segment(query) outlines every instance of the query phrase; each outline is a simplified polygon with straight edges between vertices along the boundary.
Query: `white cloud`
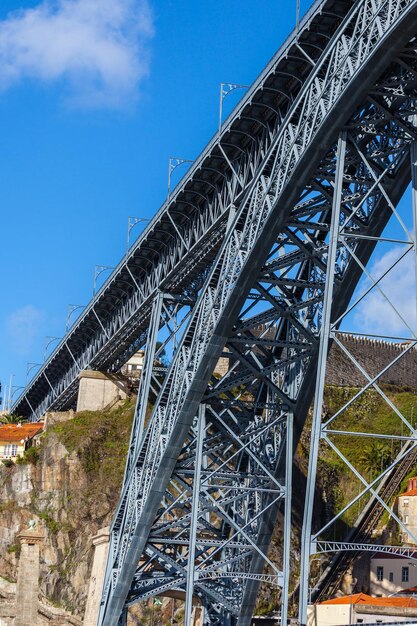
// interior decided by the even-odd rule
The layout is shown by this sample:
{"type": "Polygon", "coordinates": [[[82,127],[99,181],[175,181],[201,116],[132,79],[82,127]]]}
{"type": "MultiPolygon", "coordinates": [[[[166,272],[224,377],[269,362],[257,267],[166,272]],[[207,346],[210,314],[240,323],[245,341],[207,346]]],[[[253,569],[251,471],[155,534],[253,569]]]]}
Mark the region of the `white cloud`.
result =
{"type": "Polygon", "coordinates": [[[36,340],[39,336],[45,316],[43,312],[32,305],[28,305],[16,310],[8,315],[6,319],[6,334],[11,346],[12,351],[18,354],[23,355],[29,354],[36,340]]]}
{"type": "Polygon", "coordinates": [[[47,84],[64,78],[68,85],[68,98],[73,105],[88,107],[115,107],[124,106],[137,95],[139,83],[148,72],[149,66],[148,42],[153,33],[152,18],[147,0],[44,0],[33,8],[13,12],[0,22],[0,89],[4,90],[29,77],[47,84]]]}
{"type": "MultiPolygon", "coordinates": [[[[404,319],[415,330],[417,326],[415,265],[413,253],[411,250],[387,275],[379,284],[383,291],[404,319]]],[[[380,292],[375,287],[357,307],[354,317],[354,323],[359,332],[390,335],[400,335],[404,333],[410,334],[405,325],[380,292]]],[[[371,275],[374,279],[378,279],[404,251],[404,247],[394,247],[373,262],[369,269],[371,275]]],[[[366,279],[366,288],[370,283],[366,279]]]]}

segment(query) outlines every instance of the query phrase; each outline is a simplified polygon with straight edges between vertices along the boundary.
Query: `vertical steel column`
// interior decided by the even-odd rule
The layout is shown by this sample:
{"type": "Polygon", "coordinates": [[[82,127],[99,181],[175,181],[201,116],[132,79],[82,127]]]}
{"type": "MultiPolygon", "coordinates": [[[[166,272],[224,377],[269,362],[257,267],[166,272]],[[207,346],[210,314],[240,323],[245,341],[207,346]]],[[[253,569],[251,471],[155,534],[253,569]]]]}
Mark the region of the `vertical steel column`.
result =
{"type": "Polygon", "coordinates": [[[186,588],[185,615],[184,626],[191,626],[192,608],[192,604],[195,576],[195,557],[196,541],[198,518],[198,510],[199,506],[203,443],[205,431],[205,405],[202,403],[199,407],[197,429],[197,434],[195,463],[193,493],[192,498],[192,513],[190,531],[188,562],[186,588]]]}
{"type": "Polygon", "coordinates": [[[158,334],[161,317],[164,294],[160,292],[157,295],[153,305],[147,342],[140,384],[140,388],[138,392],[137,409],[138,413],[137,418],[137,444],[141,439],[143,433],[150,388],[158,334]]]}
{"type": "Polygon", "coordinates": [[[289,584],[291,543],[291,517],[292,495],[292,477],[293,455],[293,413],[288,409],[286,427],[286,458],[285,481],[285,506],[284,529],[283,569],[283,584],[281,602],[281,626],[286,626],[287,622],[288,612],[289,584]]]}
{"type": "Polygon", "coordinates": [[[124,609],[122,612],[118,622],[118,626],[127,626],[128,609],[124,609]]]}
{"type": "Polygon", "coordinates": [[[304,626],[307,622],[308,587],[309,583],[309,561],[311,554],[311,533],[318,455],[321,427],[321,421],[327,357],[329,344],[334,281],[334,272],[337,252],[345,154],[346,150],[346,133],[344,130],[339,137],[337,151],[337,159],[330,234],[323,308],[315,391],[314,407],[312,424],[305,506],[302,533],[299,608],[299,622],[304,626]]]}
{"type": "Polygon", "coordinates": [[[152,370],[155,357],[157,339],[161,317],[164,294],[159,291],[153,303],[149,324],[148,335],[145,350],[144,360],[139,385],[135,411],[134,421],[132,427],[129,449],[124,478],[124,485],[128,479],[131,467],[139,444],[143,435],[150,388],[152,375],[152,370]]]}
{"type": "MultiPolygon", "coordinates": [[[[416,316],[417,314],[417,141],[412,141],[410,150],[411,170],[411,179],[412,185],[411,187],[412,197],[413,231],[414,255],[416,290],[416,316]]],[[[417,317],[415,323],[412,331],[417,332],[417,317]]],[[[414,429],[414,424],[412,424],[412,425],[414,429]]]]}

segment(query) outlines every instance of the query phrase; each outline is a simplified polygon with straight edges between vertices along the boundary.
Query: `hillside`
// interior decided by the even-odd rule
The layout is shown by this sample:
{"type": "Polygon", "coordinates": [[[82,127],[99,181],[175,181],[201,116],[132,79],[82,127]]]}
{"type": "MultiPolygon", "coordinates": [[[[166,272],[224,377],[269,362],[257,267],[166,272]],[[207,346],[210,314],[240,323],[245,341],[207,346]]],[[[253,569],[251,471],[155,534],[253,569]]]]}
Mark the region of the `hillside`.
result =
{"type": "MultiPolygon", "coordinates": [[[[77,413],[73,419],[52,425],[42,437],[40,448],[31,448],[24,461],[10,466],[2,465],[0,471],[0,576],[8,582],[16,581],[19,546],[16,536],[22,527],[27,526],[30,519],[36,519],[47,535],[41,561],[41,593],[50,603],[64,608],[74,615],[83,616],[92,557],[91,537],[101,528],[109,524],[116,505],[121,485],[133,413],[133,405],[128,400],[124,405],[108,413],[92,412],[77,413]]],[[[51,413],[46,419],[58,417],[51,413]]]]}
{"type": "MultiPolygon", "coordinates": [[[[19,548],[16,536],[22,526],[27,526],[29,519],[37,519],[47,535],[41,563],[41,593],[46,602],[62,607],[75,616],[83,617],[92,558],[91,538],[101,528],[109,524],[116,506],[122,480],[134,408],[131,400],[126,402],[110,412],[86,412],[74,414],[49,414],[47,432],[42,436],[40,447],[30,451],[22,462],[0,467],[0,590],[16,580],[19,548]]],[[[347,474],[341,461],[333,452],[323,448],[320,454],[318,504],[315,521],[322,524],[358,487],[347,474]]],[[[367,391],[340,421],[352,430],[368,429],[378,432],[401,432],[397,416],[374,391],[367,391]]],[[[373,474],[388,463],[399,444],[378,446],[372,443],[359,447],[354,436],[342,442],[361,470],[373,474]]],[[[308,424],[298,446],[295,469],[294,528],[300,528],[308,454],[309,440],[308,424]]],[[[172,604],[169,599],[134,611],[140,617],[131,624],[166,624],[174,607],[176,622],[181,620],[181,603],[172,604]]],[[[411,420],[417,397],[410,389],[391,386],[383,387],[390,399],[411,420]]],[[[326,409],[330,416],[356,392],[354,387],[327,386],[326,391],[326,409]]],[[[266,614],[277,608],[277,597],[264,587],[261,591],[257,613],[266,614]]],[[[270,554],[273,559],[279,558],[281,529],[278,522],[270,554]]],[[[343,529],[350,528],[358,512],[357,508],[347,512],[343,519],[343,529]]],[[[294,531],[293,569],[299,568],[298,536],[294,531]]],[[[381,532],[388,519],[382,519],[381,532]]]]}

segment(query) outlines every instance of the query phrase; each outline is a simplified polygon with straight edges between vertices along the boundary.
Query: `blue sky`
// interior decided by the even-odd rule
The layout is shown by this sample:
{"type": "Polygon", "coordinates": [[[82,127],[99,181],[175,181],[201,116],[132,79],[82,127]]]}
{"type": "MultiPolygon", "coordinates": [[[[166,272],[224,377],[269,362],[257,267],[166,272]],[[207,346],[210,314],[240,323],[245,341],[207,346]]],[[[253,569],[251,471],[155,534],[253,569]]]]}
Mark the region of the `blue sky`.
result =
{"type": "MultiPolygon", "coordinates": [[[[5,384],[13,373],[15,386],[25,383],[26,362],[42,362],[46,336],[61,337],[65,331],[67,304],[86,304],[92,296],[94,265],[116,265],[125,250],[127,216],[151,217],[166,196],[168,157],[195,158],[216,130],[220,81],[251,84],[294,26],[296,0],[212,0],[205,2],[186,0],[35,0],[28,2],[6,0],[0,4],[0,174],[1,239],[0,380],[5,384]]],[[[230,96],[225,103],[225,114],[237,101],[237,96],[230,96]]],[[[300,3],[303,13],[311,3],[305,0],[300,3]]],[[[139,235],[139,226],[131,234],[139,235]]]]}
{"type": "MultiPolygon", "coordinates": [[[[251,84],[295,24],[295,0],[213,0],[209,2],[157,0],[61,0],[46,2],[5,0],[0,5],[0,173],[1,240],[0,379],[4,384],[13,373],[15,386],[25,384],[26,362],[42,362],[46,336],[63,336],[68,303],[85,304],[92,296],[94,265],[116,265],[124,251],[128,215],[151,217],[165,198],[167,183],[167,165],[170,155],[194,159],[214,133],[218,118],[218,94],[220,81],[251,84]]],[[[225,109],[237,102],[229,97],[225,109]]]]}

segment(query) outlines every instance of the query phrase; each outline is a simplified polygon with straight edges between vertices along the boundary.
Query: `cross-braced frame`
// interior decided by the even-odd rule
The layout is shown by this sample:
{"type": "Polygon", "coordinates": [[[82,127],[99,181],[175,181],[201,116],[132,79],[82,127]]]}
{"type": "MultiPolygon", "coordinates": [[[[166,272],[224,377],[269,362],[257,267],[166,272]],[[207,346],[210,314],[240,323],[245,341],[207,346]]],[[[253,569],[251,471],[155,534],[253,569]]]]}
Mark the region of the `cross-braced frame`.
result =
{"type": "Polygon", "coordinates": [[[356,3],[312,74],[308,87],[294,104],[294,118],[286,120],[262,155],[261,164],[251,178],[236,177],[235,197],[230,204],[224,239],[196,299],[153,408],[148,425],[132,459],[112,531],[101,624],[111,625],[127,604],[172,589],[183,589],[189,600],[192,592],[205,607],[208,621],[250,623],[260,582],[276,583],[284,589],[282,616],[285,620],[289,579],[289,533],[286,527],[280,566],[267,556],[273,528],[286,494],[285,449],[288,424],[293,423],[290,440],[297,441],[312,397],[326,308],[324,301],[332,260],[331,218],[338,210],[349,221],[347,252],[337,250],[337,273],[330,299],[335,320],[344,313],[375,246],[410,177],[409,150],[415,136],[414,43],[407,44],[405,18],[417,10],[413,3],[356,3]],[[219,357],[229,360],[229,368],[220,378],[212,375],[219,357]],[[372,53],[386,49],[389,41],[390,59],[379,67],[372,53]],[[338,147],[334,125],[344,128],[338,147]],[[365,78],[361,70],[369,62],[365,78]]]}

